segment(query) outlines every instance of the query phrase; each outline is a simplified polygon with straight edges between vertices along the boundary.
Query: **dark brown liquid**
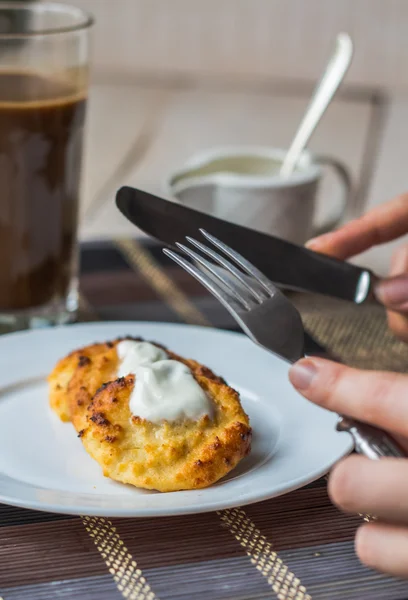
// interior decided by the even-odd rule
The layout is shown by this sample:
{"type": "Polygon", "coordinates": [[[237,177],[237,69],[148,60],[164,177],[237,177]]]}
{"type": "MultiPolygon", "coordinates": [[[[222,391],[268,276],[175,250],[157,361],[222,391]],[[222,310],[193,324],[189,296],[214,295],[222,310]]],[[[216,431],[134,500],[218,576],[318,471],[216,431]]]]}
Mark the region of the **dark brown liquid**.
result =
{"type": "Polygon", "coordinates": [[[64,84],[27,73],[0,73],[0,311],[23,309],[43,305],[55,298],[64,297],[69,285],[74,256],[82,150],[82,142],[86,100],[64,84]]]}

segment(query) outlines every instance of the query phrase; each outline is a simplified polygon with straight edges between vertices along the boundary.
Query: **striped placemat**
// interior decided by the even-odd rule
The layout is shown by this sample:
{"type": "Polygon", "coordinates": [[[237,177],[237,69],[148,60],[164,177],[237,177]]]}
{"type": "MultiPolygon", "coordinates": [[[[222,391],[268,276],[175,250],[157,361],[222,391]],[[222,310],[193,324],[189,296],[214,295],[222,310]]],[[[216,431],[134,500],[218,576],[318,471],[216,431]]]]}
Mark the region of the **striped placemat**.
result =
{"type": "MultiPolygon", "coordinates": [[[[360,565],[354,554],[353,535],[362,517],[342,515],[329,501],[323,479],[282,497],[247,507],[201,515],[155,519],[113,519],[65,517],[0,505],[0,596],[5,600],[71,598],[107,600],[124,597],[133,600],[179,600],[199,598],[203,600],[314,599],[408,600],[408,584],[373,572],[360,565]]],[[[81,307],[83,319],[125,319],[175,321],[234,329],[235,325],[226,311],[204,292],[203,288],[162,257],[160,248],[127,240],[116,240],[114,244],[86,246],[83,250],[82,298],[81,307]]],[[[408,351],[387,332],[383,312],[377,308],[358,308],[331,301],[297,295],[293,299],[300,309],[306,326],[322,342],[328,344],[348,362],[363,367],[380,367],[404,371],[408,366],[408,351]]]]}

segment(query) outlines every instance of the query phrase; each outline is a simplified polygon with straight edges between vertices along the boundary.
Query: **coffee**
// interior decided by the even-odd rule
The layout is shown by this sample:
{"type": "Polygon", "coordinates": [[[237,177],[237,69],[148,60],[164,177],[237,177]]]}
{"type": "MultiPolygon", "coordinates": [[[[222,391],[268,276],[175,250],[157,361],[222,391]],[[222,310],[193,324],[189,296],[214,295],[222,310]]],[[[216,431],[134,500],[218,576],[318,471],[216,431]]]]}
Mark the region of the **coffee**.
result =
{"type": "Polygon", "coordinates": [[[86,101],[85,93],[81,94],[67,83],[30,73],[9,71],[0,73],[0,311],[18,310],[41,306],[66,296],[76,258],[74,254],[80,181],[83,131],[86,101]]]}

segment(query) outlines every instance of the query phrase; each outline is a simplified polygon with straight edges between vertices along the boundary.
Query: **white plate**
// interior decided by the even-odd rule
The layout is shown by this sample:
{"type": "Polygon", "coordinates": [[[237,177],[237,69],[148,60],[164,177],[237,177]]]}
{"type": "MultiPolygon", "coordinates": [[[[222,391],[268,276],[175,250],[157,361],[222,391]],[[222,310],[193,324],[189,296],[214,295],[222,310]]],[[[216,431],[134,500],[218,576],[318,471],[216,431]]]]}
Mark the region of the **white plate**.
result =
{"type": "Polygon", "coordinates": [[[288,381],[286,364],[255,345],[241,334],[190,326],[155,323],[118,322],[85,324],[20,333],[0,337],[0,502],[29,508],[63,513],[126,517],[158,516],[205,512],[253,503],[286,493],[320,477],[340,458],[351,450],[352,444],[349,434],[335,432],[336,416],[309,403],[294,391],[288,381]],[[149,492],[117,483],[103,477],[99,465],[85,452],[71,424],[61,423],[48,406],[46,377],[58,359],[70,351],[86,344],[128,334],[163,343],[179,354],[196,359],[214,370],[240,392],[243,405],[250,418],[253,429],[252,451],[229,476],[207,489],[166,493],[149,492]]]}

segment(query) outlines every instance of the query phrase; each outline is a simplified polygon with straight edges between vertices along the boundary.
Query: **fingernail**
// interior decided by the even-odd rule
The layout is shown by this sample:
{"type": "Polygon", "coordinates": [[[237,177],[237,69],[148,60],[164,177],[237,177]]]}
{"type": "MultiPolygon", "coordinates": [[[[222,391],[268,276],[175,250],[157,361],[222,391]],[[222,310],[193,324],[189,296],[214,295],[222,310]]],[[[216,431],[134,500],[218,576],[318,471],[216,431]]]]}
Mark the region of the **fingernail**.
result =
{"type": "Polygon", "coordinates": [[[290,381],[295,388],[300,390],[304,390],[309,388],[317,372],[315,365],[310,361],[304,360],[299,362],[292,366],[289,372],[289,377],[290,381]]]}
{"type": "Polygon", "coordinates": [[[375,288],[375,293],[377,297],[383,304],[396,306],[408,302],[408,277],[404,276],[381,281],[375,288]]]}
{"type": "Polygon", "coordinates": [[[307,249],[313,249],[319,247],[320,238],[316,237],[317,238],[313,238],[307,241],[305,245],[307,249]]]}
{"type": "Polygon", "coordinates": [[[309,249],[314,250],[318,250],[322,248],[324,249],[326,247],[327,243],[329,243],[331,235],[330,233],[326,234],[323,234],[317,237],[313,238],[306,242],[305,246],[309,249]]]}

